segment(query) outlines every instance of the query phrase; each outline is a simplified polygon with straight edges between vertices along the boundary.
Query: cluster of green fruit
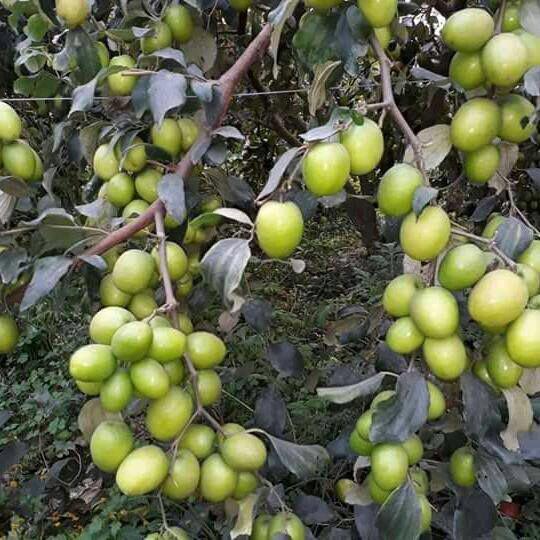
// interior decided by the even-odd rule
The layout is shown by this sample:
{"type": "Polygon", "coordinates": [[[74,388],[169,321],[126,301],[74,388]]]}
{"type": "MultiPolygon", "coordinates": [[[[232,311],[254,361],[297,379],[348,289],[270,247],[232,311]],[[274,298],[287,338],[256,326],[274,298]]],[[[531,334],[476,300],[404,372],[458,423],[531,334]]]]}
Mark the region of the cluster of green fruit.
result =
{"type": "MultiPolygon", "coordinates": [[[[128,147],[123,150],[118,143],[114,147],[109,143],[101,144],[96,150],[93,157],[93,171],[104,183],[100,192],[100,196],[108,200],[112,205],[123,210],[123,217],[127,218],[141,213],[158,198],[158,185],[163,175],[159,167],[149,166],[146,150],[146,143],[138,136],[133,139],[128,147]]],[[[199,129],[197,123],[191,118],[166,118],[160,125],[154,124],[150,131],[150,138],[151,144],[165,151],[174,161],[178,158],[181,152],[187,152],[198,137],[199,129]]],[[[171,228],[179,225],[168,215],[165,220],[165,224],[171,228]]]]}
{"type": "MultiPolygon", "coordinates": [[[[343,189],[351,174],[359,175],[368,173],[375,169],[382,157],[384,149],[383,135],[378,125],[368,118],[364,118],[361,125],[353,123],[340,134],[340,142],[320,142],[313,145],[303,157],[302,165],[303,179],[308,190],[317,197],[334,195],[343,189]]],[[[262,205],[258,213],[255,225],[258,242],[262,250],[270,257],[280,259],[290,256],[298,246],[302,238],[304,225],[301,211],[294,202],[269,201],[262,205]]]]}
{"type": "Polygon", "coordinates": [[[4,170],[6,175],[16,177],[28,182],[36,182],[41,180],[43,175],[43,164],[41,159],[37,152],[25,141],[20,138],[23,126],[21,119],[16,111],[7,103],[0,101],[0,168],[4,170]]]}
{"type": "MultiPolygon", "coordinates": [[[[383,48],[386,49],[390,43],[392,36],[391,24],[397,15],[397,10],[398,4],[397,0],[357,0],[357,4],[365,20],[372,28],[375,36],[383,48]]],[[[319,12],[325,12],[342,4],[343,0],[305,0],[305,4],[319,12]]]]}
{"type": "MultiPolygon", "coordinates": [[[[89,395],[98,395],[103,409],[112,413],[118,413],[126,409],[135,397],[150,400],[145,413],[145,426],[150,436],[163,443],[178,439],[172,462],[158,445],[147,445],[133,450],[134,442],[130,428],[122,421],[112,420],[101,423],[93,433],[90,445],[93,462],[104,471],[116,474],[117,484],[122,492],[129,495],[140,495],[161,487],[163,493],[175,500],[182,500],[198,492],[206,501],[219,502],[231,497],[243,498],[257,486],[256,472],[266,461],[266,447],[257,437],[235,424],[225,424],[217,436],[211,427],[200,424],[190,424],[197,403],[204,407],[211,406],[220,399],[222,391],[220,378],[214,368],[224,361],[227,349],[221,339],[211,333],[193,330],[189,318],[181,325],[186,332],[173,328],[167,318],[155,314],[157,307],[152,296],[149,301],[146,291],[156,281],[159,270],[159,257],[156,250],[151,254],[141,250],[131,249],[121,254],[115,262],[108,283],[107,297],[110,301],[112,286],[116,296],[124,294],[129,301],[108,305],[94,315],[90,323],[89,332],[92,344],[81,347],[70,357],[69,370],[80,390],[89,395]],[[184,355],[188,357],[196,371],[196,377],[187,383],[184,355]]],[[[170,242],[166,246],[168,272],[175,278],[181,278],[187,269],[187,259],[181,247],[170,242]]]]}
{"type": "MultiPolygon", "coordinates": [[[[498,169],[501,157],[499,148],[493,142],[497,137],[504,141],[520,144],[534,133],[533,119],[535,106],[522,96],[509,93],[519,82],[528,69],[540,64],[540,38],[520,29],[494,34],[495,25],[490,13],[478,8],[467,8],[457,12],[448,19],[442,30],[442,37],[445,43],[456,52],[451,62],[449,76],[454,83],[465,90],[494,86],[500,95],[497,99],[476,97],[463,104],[453,118],[451,126],[451,137],[453,145],[464,153],[464,170],[467,177],[472,183],[486,183],[498,169]]],[[[515,10],[519,7],[510,5],[508,9],[515,10]]],[[[506,28],[512,24],[507,21],[506,28]]]]}
{"type": "MultiPolygon", "coordinates": [[[[352,451],[361,456],[369,456],[371,469],[365,480],[371,497],[375,503],[382,504],[386,501],[393,491],[398,488],[410,477],[416,492],[421,512],[421,531],[425,532],[430,528],[432,512],[427,496],[429,489],[429,480],[426,472],[417,466],[423,456],[424,450],[422,440],[415,434],[402,443],[385,442],[373,444],[370,439],[370,433],[373,416],[379,404],[393,396],[396,392],[389,390],[382,391],[373,399],[369,410],[363,413],[359,418],[349,438],[349,445],[352,451]]],[[[428,381],[429,403],[428,420],[432,421],[438,419],[444,414],[446,407],[444,396],[438,387],[428,381]]],[[[339,481],[336,487],[338,495],[343,498],[355,482],[345,479],[339,481]]]]}

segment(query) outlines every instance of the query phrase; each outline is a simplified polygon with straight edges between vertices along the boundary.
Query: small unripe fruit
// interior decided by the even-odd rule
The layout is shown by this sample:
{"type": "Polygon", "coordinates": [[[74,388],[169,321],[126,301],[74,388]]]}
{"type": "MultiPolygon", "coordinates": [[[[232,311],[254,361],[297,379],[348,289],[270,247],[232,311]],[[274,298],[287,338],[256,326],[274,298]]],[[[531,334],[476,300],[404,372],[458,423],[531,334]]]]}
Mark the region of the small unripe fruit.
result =
{"type": "Polygon", "coordinates": [[[267,455],[266,447],[260,439],[254,435],[246,432],[242,432],[225,438],[220,448],[220,452],[225,462],[236,471],[255,471],[259,469],[264,465],[267,455]]]}
{"type": "Polygon", "coordinates": [[[390,349],[399,354],[409,354],[420,348],[424,340],[424,336],[415,324],[411,317],[402,317],[393,323],[391,327],[388,329],[385,340],[390,349]]]}
{"type": "Polygon", "coordinates": [[[170,472],[162,486],[163,493],[172,500],[179,501],[183,500],[195,493],[200,479],[200,466],[196,457],[188,449],[180,449],[173,464],[170,472]]]}
{"type": "Polygon", "coordinates": [[[506,347],[509,355],[515,363],[523,367],[530,368],[540,367],[540,336],[539,332],[540,316],[540,312],[536,309],[526,309],[508,328],[506,336],[506,347]]]}
{"type": "Polygon", "coordinates": [[[312,147],[304,157],[302,164],[303,175],[304,181],[308,190],[318,197],[334,195],[343,189],[349,178],[351,165],[348,151],[342,144],[336,143],[318,143],[312,147]]]}
{"type": "Polygon", "coordinates": [[[411,212],[414,193],[419,186],[423,185],[423,179],[419,170],[412,166],[405,163],[401,163],[395,165],[385,173],[380,182],[377,194],[377,200],[379,208],[385,215],[394,216],[402,216],[411,212]]]}
{"type": "Polygon", "coordinates": [[[16,347],[19,337],[19,332],[15,320],[8,314],[2,314],[0,317],[0,354],[6,354],[12,352],[16,347]]]}
{"type": "Polygon", "coordinates": [[[69,365],[69,371],[71,376],[77,380],[85,382],[100,382],[108,378],[116,370],[116,360],[109,345],[93,344],[81,347],[71,355],[69,365]]]}
{"type": "Polygon", "coordinates": [[[125,171],[132,172],[138,172],[142,170],[146,164],[147,158],[144,141],[139,137],[135,137],[131,142],[128,148],[127,147],[123,153],[119,145],[116,146],[115,151],[116,156],[122,167],[125,171]]]}
{"type": "Polygon", "coordinates": [[[371,472],[373,479],[381,489],[390,491],[398,487],[406,480],[408,468],[408,457],[406,452],[400,444],[386,443],[376,445],[371,454],[371,464],[372,468],[371,472]]]}
{"type": "Polygon", "coordinates": [[[533,104],[522,96],[514,94],[511,94],[501,99],[499,103],[501,111],[501,116],[502,120],[499,135],[503,140],[519,144],[526,141],[534,132],[535,126],[532,120],[534,118],[535,108],[533,104]]]}
{"type": "Polygon", "coordinates": [[[104,421],[99,424],[91,436],[90,449],[93,462],[99,469],[109,473],[115,472],[126,457],[131,451],[133,447],[133,436],[128,426],[123,421],[104,421]]]}
{"type": "Polygon", "coordinates": [[[164,21],[169,27],[175,41],[179,43],[185,43],[191,39],[193,32],[194,23],[189,10],[186,6],[180,5],[171,5],[166,9],[164,16],[164,21]]]}
{"type": "Polygon", "coordinates": [[[293,253],[299,244],[302,238],[304,227],[302,213],[296,204],[292,202],[284,202],[270,201],[261,206],[255,222],[255,228],[259,245],[264,252],[270,257],[282,259],[287,257],[293,253]]]}
{"type": "Polygon", "coordinates": [[[20,137],[22,130],[22,122],[17,112],[7,103],[0,101],[0,140],[4,142],[12,142],[20,137]]]}
{"type": "Polygon", "coordinates": [[[445,211],[438,207],[428,206],[421,213],[418,217],[412,212],[406,216],[402,223],[400,230],[400,242],[404,252],[410,257],[416,260],[425,261],[434,259],[446,246],[450,238],[451,230],[450,220],[445,211]]]}
{"type": "Polygon", "coordinates": [[[148,398],[157,400],[163,397],[168,393],[170,386],[170,380],[163,366],[153,359],[144,359],[133,364],[130,368],[130,377],[135,388],[139,393],[148,398]]]}
{"type": "Polygon", "coordinates": [[[485,274],[487,266],[487,259],[485,254],[474,244],[467,243],[456,247],[446,253],[439,267],[438,278],[442,287],[454,291],[462,290],[472,286],[485,274]]]}
{"type": "Polygon", "coordinates": [[[2,147],[2,158],[3,166],[10,175],[21,178],[27,181],[34,181],[36,170],[36,162],[33,151],[29,145],[23,141],[18,140],[7,144],[2,147]]]}
{"type": "Polygon", "coordinates": [[[492,37],[482,50],[482,63],[487,80],[494,85],[504,87],[512,87],[517,84],[526,71],[529,61],[528,51],[522,40],[517,35],[510,33],[503,33],[492,37]]]}
{"type": "Polygon", "coordinates": [[[358,7],[364,16],[369,25],[375,28],[378,28],[389,25],[395,17],[397,10],[397,0],[357,0],[358,7]]]}
{"type": "Polygon", "coordinates": [[[111,340],[111,346],[113,354],[118,358],[126,362],[135,362],[141,360],[146,357],[152,343],[153,332],[151,328],[147,323],[140,321],[135,321],[124,324],[114,334],[111,340]]]}
{"type": "Polygon", "coordinates": [[[178,123],[182,136],[182,143],[181,150],[186,153],[191,147],[197,139],[199,134],[199,129],[198,125],[194,120],[190,118],[185,117],[178,119],[178,123]]]}
{"type": "Polygon", "coordinates": [[[466,447],[461,447],[452,454],[450,461],[450,472],[453,482],[459,486],[464,487],[472,487],[476,481],[475,473],[474,456],[471,450],[466,447]]]}
{"type": "Polygon", "coordinates": [[[136,294],[132,297],[130,302],[128,305],[128,310],[139,320],[145,319],[153,314],[158,307],[156,300],[154,298],[153,291],[149,289],[136,294]]]}
{"type": "Polygon", "coordinates": [[[197,389],[202,406],[210,406],[217,402],[221,398],[222,390],[222,386],[220,377],[214,370],[208,369],[205,369],[198,371],[197,389]]]}
{"type": "Polygon", "coordinates": [[[411,317],[422,334],[430,338],[444,338],[453,335],[457,330],[459,323],[459,311],[457,301],[451,293],[442,287],[429,287],[416,292],[411,301],[410,308],[411,317]]]}
{"type": "MultiPolygon", "coordinates": [[[[182,247],[173,242],[166,242],[166,254],[167,266],[170,278],[173,281],[177,281],[185,275],[188,269],[188,259],[186,254],[182,247]]],[[[160,271],[160,260],[159,251],[156,245],[151,252],[154,259],[157,271],[160,271]]]]}
{"type": "MultiPolygon", "coordinates": [[[[114,96],[125,96],[130,95],[137,82],[137,77],[126,75],[121,71],[108,75],[107,82],[110,94],[114,96]]],[[[117,66],[124,67],[126,71],[133,68],[136,66],[136,62],[130,55],[122,55],[111,58],[109,65],[112,66],[117,66]]]]}
{"type": "Polygon", "coordinates": [[[427,381],[428,392],[429,396],[428,420],[431,421],[437,420],[439,418],[443,415],[446,409],[446,404],[444,396],[440,389],[435,385],[429,381],[427,381]]]}
{"type": "Polygon", "coordinates": [[[420,277],[415,274],[403,274],[393,279],[386,287],[382,299],[384,308],[387,313],[395,317],[403,317],[409,315],[410,311],[410,303],[417,290],[424,287],[424,285],[420,277]]]}
{"type": "Polygon", "coordinates": [[[109,180],[119,172],[120,165],[113,149],[112,150],[107,143],[99,146],[94,153],[93,164],[94,173],[101,179],[105,181],[109,180]]]}
{"type": "Polygon", "coordinates": [[[434,375],[441,380],[450,381],[457,379],[466,369],[468,365],[467,353],[464,345],[459,336],[455,335],[446,338],[438,339],[426,338],[423,347],[423,353],[426,363],[434,375]]]}
{"type": "Polygon", "coordinates": [[[515,363],[509,355],[503,338],[495,338],[488,348],[486,360],[486,367],[489,374],[490,378],[497,387],[502,388],[511,388],[516,386],[523,372],[523,368],[519,365],[515,363]]]}
{"type": "Polygon", "coordinates": [[[128,305],[131,298],[131,295],[125,293],[119,289],[114,284],[112,274],[108,274],[101,280],[99,291],[101,303],[105,306],[119,306],[124,307],[128,305]]]}
{"type": "Polygon", "coordinates": [[[493,34],[495,25],[492,17],[487,11],[475,8],[466,8],[458,11],[449,17],[442,30],[442,39],[449,47],[457,51],[464,52],[474,52],[480,50],[493,34]]]}
{"type": "Polygon", "coordinates": [[[193,424],[187,428],[180,442],[179,447],[190,450],[199,460],[203,460],[211,454],[216,442],[216,434],[212,428],[208,426],[200,424],[193,424]]]}
{"type": "Polygon", "coordinates": [[[410,466],[414,465],[422,459],[424,450],[422,441],[417,435],[413,435],[401,444],[402,445],[407,454],[410,466]]]}
{"type": "Polygon", "coordinates": [[[481,56],[479,52],[466,53],[458,52],[452,58],[449,69],[449,75],[451,80],[460,87],[465,90],[471,90],[477,88],[485,83],[485,76],[482,65],[481,56]]]}
{"type": "Polygon", "coordinates": [[[473,98],[461,106],[455,114],[451,124],[451,137],[453,145],[460,150],[467,152],[471,152],[479,149],[491,143],[498,134],[501,126],[501,113],[497,104],[491,100],[486,98],[473,98]]]}
{"type": "Polygon", "coordinates": [[[154,52],[171,46],[173,38],[171,30],[165,22],[158,22],[153,25],[153,34],[142,38],[141,41],[141,49],[144,54],[151,54],[154,52]]]}
{"type": "Polygon", "coordinates": [[[158,185],[162,177],[161,173],[151,168],[147,168],[136,176],[135,181],[135,188],[138,195],[148,203],[153,203],[158,197],[158,185]]]}
{"type": "Polygon", "coordinates": [[[198,331],[190,334],[187,338],[187,353],[196,369],[205,369],[214,367],[222,362],[227,351],[225,345],[221,339],[217,336],[208,332],[198,331]]]}
{"type": "Polygon", "coordinates": [[[154,261],[151,255],[141,250],[131,249],[121,254],[114,267],[112,275],[115,286],[127,294],[135,294],[148,288],[152,279],[155,267],[154,261]]]}
{"type": "Polygon", "coordinates": [[[135,186],[131,177],[124,173],[117,173],[106,183],[106,196],[108,201],[117,208],[123,208],[132,201],[135,195],[135,186]]]}
{"type": "Polygon", "coordinates": [[[154,445],[148,445],[139,448],[130,453],[121,464],[116,473],[116,482],[121,492],[127,495],[142,495],[157,489],[166,478],[169,466],[169,461],[163,450],[154,445]]]}
{"type": "Polygon", "coordinates": [[[151,435],[156,439],[160,441],[170,441],[179,435],[186,425],[193,413],[194,405],[191,397],[188,392],[178,387],[173,386],[169,390],[166,395],[158,399],[153,400],[148,407],[146,415],[146,426],[151,435]]]}
{"type": "Polygon", "coordinates": [[[156,124],[152,125],[151,133],[152,143],[160,148],[164,150],[174,158],[179,154],[182,147],[182,133],[178,124],[177,121],[171,118],[166,118],[160,125],[156,124]]]}
{"type": "Polygon", "coordinates": [[[100,401],[104,410],[111,412],[120,412],[130,403],[133,393],[133,386],[128,372],[123,369],[118,369],[114,374],[102,383],[100,391],[100,401]]]}
{"type": "Polygon", "coordinates": [[[464,161],[464,171],[469,181],[476,184],[482,184],[488,182],[498,169],[500,162],[500,152],[497,146],[489,144],[471,152],[466,153],[464,161]]]}
{"type": "Polygon", "coordinates": [[[382,132],[377,123],[365,117],[362,125],[353,124],[341,134],[340,139],[341,144],[347,149],[350,157],[351,169],[351,173],[357,175],[367,174],[376,168],[382,157],[384,150],[384,141],[382,132]]]}
{"type": "Polygon", "coordinates": [[[207,501],[213,503],[222,502],[233,494],[238,480],[238,473],[228,465],[219,454],[215,453],[205,459],[201,467],[201,475],[199,487],[201,496],[207,501]]]}

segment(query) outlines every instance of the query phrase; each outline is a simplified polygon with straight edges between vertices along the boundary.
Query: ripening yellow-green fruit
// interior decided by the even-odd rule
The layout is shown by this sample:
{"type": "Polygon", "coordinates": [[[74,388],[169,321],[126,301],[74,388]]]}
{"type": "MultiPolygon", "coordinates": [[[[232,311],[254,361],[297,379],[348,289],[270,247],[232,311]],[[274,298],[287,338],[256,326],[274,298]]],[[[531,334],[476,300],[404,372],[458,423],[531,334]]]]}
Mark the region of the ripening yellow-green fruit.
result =
{"type": "Polygon", "coordinates": [[[351,165],[349,153],[345,147],[339,143],[324,143],[318,143],[311,148],[303,158],[302,167],[304,181],[306,186],[310,192],[319,197],[333,195],[343,189],[349,178],[351,165]]]}
{"type": "Polygon", "coordinates": [[[348,129],[341,133],[340,140],[341,144],[346,148],[349,154],[351,166],[351,173],[357,175],[366,174],[374,170],[381,160],[384,150],[384,141],[382,132],[377,123],[368,118],[364,118],[362,125],[352,124],[348,129]]]}
{"type": "Polygon", "coordinates": [[[202,406],[210,406],[217,402],[221,398],[222,390],[222,385],[221,380],[217,372],[211,369],[203,369],[198,371],[197,386],[197,390],[202,406]]]}
{"type": "Polygon", "coordinates": [[[407,215],[403,221],[400,230],[400,241],[403,251],[410,257],[416,260],[425,261],[434,259],[446,246],[450,238],[451,229],[450,219],[444,210],[440,207],[428,206],[417,217],[413,211],[407,215]]]}
{"type": "Polygon", "coordinates": [[[449,69],[449,74],[451,81],[465,90],[472,90],[484,84],[485,80],[485,76],[482,64],[481,56],[479,52],[474,52],[468,53],[456,52],[451,61],[449,69]]]}
{"type": "Polygon", "coordinates": [[[533,240],[524,252],[519,256],[518,261],[520,263],[525,264],[533,268],[538,272],[540,272],[540,240],[533,240]]]}
{"type": "Polygon", "coordinates": [[[22,130],[22,122],[20,117],[16,111],[7,103],[0,101],[0,140],[3,142],[12,142],[20,137],[22,130]]]}
{"type": "Polygon", "coordinates": [[[69,370],[70,374],[74,379],[85,382],[100,382],[105,380],[115,371],[117,363],[110,346],[99,344],[92,344],[81,347],[71,355],[69,363],[69,370]]]}
{"type": "Polygon", "coordinates": [[[16,347],[19,337],[19,331],[15,321],[11,315],[7,314],[0,314],[0,354],[6,354],[12,352],[16,347]]]}
{"type": "Polygon", "coordinates": [[[375,28],[378,28],[386,26],[390,24],[395,16],[397,11],[397,0],[357,0],[358,7],[364,16],[369,25],[375,28]]]}
{"type": "MultiPolygon", "coordinates": [[[[167,241],[166,244],[166,254],[167,266],[170,278],[172,281],[176,281],[182,278],[186,273],[188,269],[188,259],[186,254],[182,247],[173,242],[167,241]]],[[[160,260],[158,247],[156,245],[151,252],[157,269],[159,271],[160,260]]]]}
{"type": "Polygon", "coordinates": [[[165,151],[174,158],[179,154],[182,147],[182,132],[177,121],[171,118],[165,118],[161,124],[154,124],[151,129],[151,135],[152,143],[165,151]]]}
{"type": "Polygon", "coordinates": [[[179,501],[183,500],[195,493],[199,483],[200,477],[200,465],[195,455],[187,449],[180,449],[168,475],[162,486],[163,493],[172,500],[179,501]]]}
{"type": "Polygon", "coordinates": [[[516,85],[520,80],[527,69],[529,62],[529,54],[527,48],[519,36],[512,33],[503,33],[493,36],[482,50],[482,63],[487,80],[494,85],[504,87],[511,87],[516,85]]]}
{"type": "Polygon", "coordinates": [[[419,348],[422,344],[424,340],[424,335],[423,335],[410,317],[402,317],[395,321],[388,330],[385,339],[386,343],[390,349],[399,354],[410,354],[419,348]]]}
{"type": "Polygon", "coordinates": [[[224,342],[217,336],[208,332],[202,331],[190,333],[187,338],[187,353],[193,364],[198,369],[206,369],[214,367],[222,362],[226,354],[226,348],[224,342]]]}
{"type": "Polygon", "coordinates": [[[114,284],[112,274],[107,274],[101,281],[99,289],[100,300],[103,306],[118,306],[125,307],[130,303],[131,295],[125,293],[119,289],[114,284]]]}
{"type": "Polygon", "coordinates": [[[153,34],[143,37],[141,40],[141,49],[144,54],[151,54],[154,52],[171,46],[173,37],[170,27],[164,22],[159,21],[152,25],[153,34]]]}
{"type": "Polygon", "coordinates": [[[127,147],[123,153],[119,144],[115,148],[115,154],[119,162],[124,170],[130,172],[138,172],[142,170],[146,164],[147,160],[145,145],[144,141],[140,137],[135,137],[130,144],[128,148],[127,147]]]}
{"type": "Polygon", "coordinates": [[[122,462],[116,472],[116,482],[121,492],[127,495],[142,495],[150,492],[158,488],[166,478],[169,467],[169,461],[162,449],[154,445],[148,445],[139,448],[131,452],[122,462]]]}
{"type": "Polygon", "coordinates": [[[518,2],[507,5],[504,11],[502,23],[501,28],[502,32],[511,32],[521,28],[520,17],[520,12],[521,2],[518,2]]]}
{"type": "MultiPolygon", "coordinates": [[[[124,75],[122,70],[108,75],[107,82],[109,93],[114,96],[125,96],[130,95],[137,82],[137,76],[124,75]]],[[[132,69],[136,66],[136,62],[130,55],[122,55],[111,58],[109,65],[112,66],[118,66],[122,67],[126,70],[132,69]]]]}
{"type": "Polygon", "coordinates": [[[270,201],[262,205],[258,213],[255,223],[255,229],[259,245],[261,248],[269,257],[281,259],[285,258],[292,254],[299,245],[303,235],[304,225],[302,213],[296,204],[292,202],[284,202],[270,201]]]}
{"type": "Polygon", "coordinates": [[[468,447],[461,447],[452,454],[450,461],[450,474],[454,483],[462,487],[472,487],[476,481],[476,472],[473,453],[468,447]]]}
{"type": "Polygon", "coordinates": [[[490,14],[484,10],[476,8],[468,8],[457,11],[448,18],[442,30],[442,39],[448,46],[454,50],[462,52],[475,52],[480,50],[492,36],[494,32],[494,21],[490,14]]]}
{"type": "Polygon", "coordinates": [[[462,105],[455,114],[451,124],[451,136],[452,144],[457,148],[465,152],[471,152],[476,150],[491,143],[498,134],[501,126],[501,113],[497,104],[492,100],[485,98],[473,98],[462,105]]]}
{"type": "Polygon", "coordinates": [[[501,155],[498,146],[489,144],[474,151],[465,154],[464,163],[464,171],[469,181],[476,184],[482,184],[488,182],[493,175],[495,174],[499,167],[501,155]]]}
{"type": "Polygon", "coordinates": [[[186,6],[180,5],[171,5],[166,10],[164,16],[164,20],[170,29],[170,30],[175,41],[179,43],[185,43],[191,39],[193,33],[194,23],[190,11],[186,6]]]}
{"type": "Polygon", "coordinates": [[[132,178],[128,174],[122,173],[117,173],[105,184],[106,188],[106,198],[112,205],[118,208],[123,208],[132,201],[135,195],[135,186],[132,178]]]}
{"type": "Polygon", "coordinates": [[[186,430],[181,439],[179,444],[179,448],[185,448],[191,452],[200,460],[206,459],[212,452],[216,443],[216,434],[212,428],[206,425],[200,424],[191,424],[186,430]]]}
{"type": "Polygon", "coordinates": [[[109,180],[119,172],[120,165],[115,153],[108,143],[106,143],[99,146],[96,150],[93,157],[93,165],[94,173],[101,179],[105,181],[109,180]]]}
{"type": "Polygon", "coordinates": [[[230,5],[235,11],[240,12],[246,11],[251,5],[252,4],[252,0],[228,0],[230,5]]]}
{"type": "Polygon", "coordinates": [[[486,368],[493,383],[499,388],[511,388],[517,385],[524,369],[518,364],[513,361],[508,352],[506,347],[504,338],[497,336],[489,345],[486,357],[486,368]]]}
{"type": "Polygon", "coordinates": [[[224,461],[220,454],[214,453],[204,460],[201,467],[201,474],[199,488],[201,496],[207,501],[213,503],[222,502],[233,494],[238,480],[238,473],[224,461]]]}
{"type": "Polygon", "coordinates": [[[36,174],[36,162],[34,152],[28,144],[22,140],[18,140],[4,145],[2,148],[2,161],[4,169],[11,175],[27,181],[34,181],[36,174]]]}
{"type": "Polygon", "coordinates": [[[188,392],[178,387],[173,386],[169,390],[163,397],[153,400],[148,407],[146,415],[146,426],[150,434],[156,439],[162,441],[170,441],[179,435],[189,420],[193,412],[194,407],[192,399],[188,392]]]}
{"type": "Polygon", "coordinates": [[[466,369],[468,365],[468,359],[466,350],[464,344],[456,334],[452,336],[440,339],[426,338],[423,345],[423,353],[426,363],[434,375],[441,380],[452,381],[458,378],[466,369]]]}
{"type": "Polygon", "coordinates": [[[402,274],[393,279],[386,287],[383,296],[383,307],[388,314],[394,317],[404,317],[410,314],[410,304],[413,297],[417,290],[423,288],[424,284],[419,276],[415,274],[402,274]]]}
{"type": "Polygon", "coordinates": [[[141,320],[151,316],[158,308],[152,289],[149,289],[133,295],[127,308],[134,316],[136,319],[141,320]]]}
{"type": "Polygon", "coordinates": [[[481,324],[489,327],[506,325],[517,318],[523,312],[529,297],[527,286],[522,278],[516,274],[506,269],[497,269],[488,273],[477,282],[470,293],[468,301],[468,308],[471,318],[481,324]]]}
{"type": "Polygon", "coordinates": [[[139,196],[148,203],[153,203],[158,197],[158,185],[162,177],[162,174],[153,168],[148,168],[136,175],[135,182],[135,188],[139,196]]]}
{"type": "Polygon", "coordinates": [[[453,291],[462,290],[471,287],[485,274],[487,266],[487,258],[485,253],[473,243],[465,243],[454,248],[448,251],[443,258],[439,267],[438,276],[439,281],[443,288],[453,291]]]}
{"type": "Polygon", "coordinates": [[[145,358],[151,346],[153,334],[151,327],[143,321],[132,321],[121,326],[114,334],[111,340],[112,351],[115,357],[125,362],[136,362],[145,358]]]}
{"type": "Polygon", "coordinates": [[[423,184],[423,180],[422,175],[418,169],[406,163],[399,163],[390,168],[383,176],[379,184],[377,195],[377,201],[379,208],[385,215],[394,216],[402,216],[411,212],[414,193],[417,188],[423,184]]]}
{"type": "Polygon", "coordinates": [[[422,288],[415,293],[411,300],[409,308],[411,317],[418,328],[426,337],[433,338],[445,338],[452,335],[457,331],[459,323],[459,311],[458,304],[455,298],[449,291],[442,287],[434,286],[432,287],[422,288]]]}
{"type": "Polygon", "coordinates": [[[91,396],[98,396],[100,393],[102,382],[86,382],[75,380],[76,385],[82,393],[91,396]]]}
{"type": "Polygon", "coordinates": [[[90,448],[92,460],[97,467],[105,472],[111,473],[116,471],[120,465],[133,448],[133,436],[130,429],[123,421],[102,421],[96,428],[91,437],[90,448]]]}
{"type": "Polygon", "coordinates": [[[57,16],[64,21],[69,28],[74,28],[83,24],[89,16],[91,3],[87,0],[56,0],[55,5],[57,16]]]}
{"type": "Polygon", "coordinates": [[[534,117],[535,113],[535,108],[532,103],[522,96],[515,94],[511,94],[502,98],[499,103],[501,114],[501,123],[499,135],[503,140],[519,144],[526,141],[535,131],[534,117]]]}
{"type": "Polygon", "coordinates": [[[101,384],[100,393],[100,403],[104,410],[111,412],[119,412],[129,405],[133,395],[133,386],[129,375],[127,371],[123,369],[117,369],[115,373],[101,384]]]}
{"type": "Polygon", "coordinates": [[[146,358],[132,364],[130,368],[130,376],[135,389],[142,395],[153,400],[158,400],[168,394],[170,387],[170,379],[162,364],[150,358],[146,358]]]}
{"type": "Polygon", "coordinates": [[[185,351],[187,342],[185,334],[179,330],[169,327],[160,327],[152,329],[153,335],[152,344],[148,352],[148,356],[163,364],[181,358],[185,351]]]}
{"type": "Polygon", "coordinates": [[[538,331],[540,320],[540,312],[536,309],[526,309],[518,318],[509,325],[506,335],[506,347],[509,355],[516,364],[526,368],[535,368],[540,367],[540,335],[538,331]]]}

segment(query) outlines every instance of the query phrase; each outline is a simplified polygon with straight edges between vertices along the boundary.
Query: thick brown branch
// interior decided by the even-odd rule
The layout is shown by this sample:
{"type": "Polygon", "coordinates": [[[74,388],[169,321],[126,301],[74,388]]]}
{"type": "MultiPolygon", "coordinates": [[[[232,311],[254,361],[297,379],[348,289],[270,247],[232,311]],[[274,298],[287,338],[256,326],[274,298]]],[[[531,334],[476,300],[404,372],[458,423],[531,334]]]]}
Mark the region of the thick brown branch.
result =
{"type": "MultiPolygon", "coordinates": [[[[267,24],[245,50],[232,67],[220,77],[218,84],[221,94],[221,108],[220,113],[212,125],[206,127],[211,131],[220,126],[228,111],[233,96],[233,92],[236,86],[249,70],[252,64],[262,56],[269,46],[272,29],[271,25],[267,24]]],[[[158,199],[142,214],[105,238],[84,253],[86,255],[101,254],[132,237],[135,233],[152,223],[157,211],[166,212],[163,203],[158,199]]],[[[188,178],[194,166],[189,151],[177,165],[176,172],[183,178],[188,178]]],[[[203,132],[199,137],[208,137],[207,132],[203,132]]]]}
{"type": "Polygon", "coordinates": [[[425,183],[429,185],[429,180],[424,165],[422,153],[422,144],[404,117],[396,103],[393,91],[391,77],[391,62],[384,51],[376,37],[373,34],[370,39],[370,43],[378,58],[381,72],[381,80],[383,99],[383,104],[376,104],[378,109],[382,105],[389,111],[396,123],[411,146],[414,153],[416,163],[423,175],[425,183]]]}

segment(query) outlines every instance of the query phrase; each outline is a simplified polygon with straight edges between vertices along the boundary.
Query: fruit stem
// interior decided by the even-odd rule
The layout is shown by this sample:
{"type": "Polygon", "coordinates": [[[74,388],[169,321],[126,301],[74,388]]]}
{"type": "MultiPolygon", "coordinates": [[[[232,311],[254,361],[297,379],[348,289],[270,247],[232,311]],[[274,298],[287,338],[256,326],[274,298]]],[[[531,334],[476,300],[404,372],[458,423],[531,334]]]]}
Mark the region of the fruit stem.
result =
{"type": "Polygon", "coordinates": [[[499,34],[501,32],[503,20],[504,18],[504,14],[506,10],[506,6],[507,0],[502,0],[498,11],[497,11],[495,23],[495,34],[499,34]]]}
{"type": "Polygon", "coordinates": [[[168,315],[172,320],[174,328],[178,328],[178,316],[177,311],[178,303],[175,296],[171,280],[167,262],[166,247],[166,237],[164,229],[164,223],[163,210],[159,208],[155,215],[156,234],[158,239],[159,264],[165,295],[166,302],[165,309],[168,315]]]}
{"type": "Polygon", "coordinates": [[[424,179],[424,184],[429,185],[429,179],[424,166],[424,162],[422,152],[422,144],[404,117],[396,103],[393,91],[391,77],[391,61],[387,56],[375,35],[370,36],[370,43],[378,58],[380,65],[383,100],[381,104],[375,104],[379,109],[384,103],[384,108],[389,111],[394,120],[413,149],[416,165],[421,172],[424,179]]]}
{"type": "Polygon", "coordinates": [[[500,249],[495,243],[494,239],[486,238],[470,233],[460,229],[452,228],[452,233],[456,235],[468,238],[478,243],[481,243],[485,245],[504,263],[513,271],[516,271],[518,265],[500,249]]]}

